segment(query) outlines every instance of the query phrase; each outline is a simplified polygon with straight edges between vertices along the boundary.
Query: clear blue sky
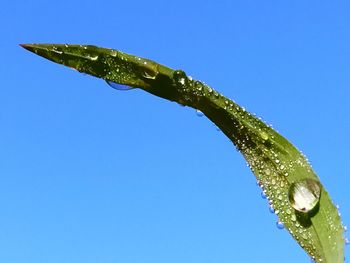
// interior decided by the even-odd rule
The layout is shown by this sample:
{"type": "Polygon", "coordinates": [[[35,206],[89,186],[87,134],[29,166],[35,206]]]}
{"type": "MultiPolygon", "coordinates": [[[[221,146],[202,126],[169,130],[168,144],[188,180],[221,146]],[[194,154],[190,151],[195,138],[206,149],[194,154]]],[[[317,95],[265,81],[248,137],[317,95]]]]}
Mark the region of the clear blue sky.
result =
{"type": "Polygon", "coordinates": [[[195,78],[202,80],[267,121],[305,153],[335,202],[340,205],[345,224],[350,222],[349,114],[350,82],[350,1],[191,1],[27,1],[5,0],[0,11],[1,36],[0,159],[0,263],[182,263],[283,262],[309,262],[308,257],[287,232],[276,228],[276,216],[270,213],[266,201],[262,199],[254,177],[233,145],[205,117],[197,118],[195,111],[152,96],[140,90],[118,92],[101,81],[45,60],[20,48],[18,43],[59,43],[92,44],[113,48],[155,60],[174,68],[181,68],[195,78]]]}

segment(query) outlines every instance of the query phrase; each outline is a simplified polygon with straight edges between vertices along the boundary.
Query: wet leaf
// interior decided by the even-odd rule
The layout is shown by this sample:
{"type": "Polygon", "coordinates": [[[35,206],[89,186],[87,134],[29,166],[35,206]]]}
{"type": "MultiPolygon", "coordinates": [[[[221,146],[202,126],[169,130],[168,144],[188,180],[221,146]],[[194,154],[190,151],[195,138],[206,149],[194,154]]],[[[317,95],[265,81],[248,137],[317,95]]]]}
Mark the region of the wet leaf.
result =
{"type": "Polygon", "coordinates": [[[35,44],[22,46],[26,49],[55,62],[103,79],[109,83],[125,85],[135,88],[139,88],[162,98],[180,103],[197,109],[199,114],[204,114],[217,125],[234,144],[243,155],[257,179],[270,204],[270,209],[278,215],[277,227],[287,229],[304,250],[317,262],[336,263],[344,262],[344,231],[338,211],[305,157],[287,140],[270,127],[234,102],[210,87],[189,77],[181,70],[173,70],[150,60],[130,55],[111,49],[101,48],[93,46],[75,45],[35,44]]]}

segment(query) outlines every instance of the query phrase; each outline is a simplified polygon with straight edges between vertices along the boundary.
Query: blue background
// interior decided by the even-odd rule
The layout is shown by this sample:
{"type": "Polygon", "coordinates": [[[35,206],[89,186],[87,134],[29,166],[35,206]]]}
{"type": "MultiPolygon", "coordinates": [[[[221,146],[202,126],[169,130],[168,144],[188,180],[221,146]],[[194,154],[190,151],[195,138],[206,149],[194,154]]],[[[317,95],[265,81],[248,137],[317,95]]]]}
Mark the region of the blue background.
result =
{"type": "Polygon", "coordinates": [[[149,58],[174,68],[181,68],[194,78],[202,80],[264,119],[290,140],[307,155],[335,203],[339,204],[344,223],[350,222],[349,177],[350,19],[350,1],[183,1],[67,1],[16,1],[4,0],[0,12],[1,35],[0,158],[0,262],[13,263],[78,263],[154,263],[309,262],[308,257],[287,232],[276,228],[276,216],[268,212],[267,200],[262,199],[254,177],[229,140],[204,117],[197,117],[194,110],[154,97],[140,90],[117,92],[97,78],[86,76],[38,57],[19,47],[18,43],[53,43],[94,44],[149,58]]]}

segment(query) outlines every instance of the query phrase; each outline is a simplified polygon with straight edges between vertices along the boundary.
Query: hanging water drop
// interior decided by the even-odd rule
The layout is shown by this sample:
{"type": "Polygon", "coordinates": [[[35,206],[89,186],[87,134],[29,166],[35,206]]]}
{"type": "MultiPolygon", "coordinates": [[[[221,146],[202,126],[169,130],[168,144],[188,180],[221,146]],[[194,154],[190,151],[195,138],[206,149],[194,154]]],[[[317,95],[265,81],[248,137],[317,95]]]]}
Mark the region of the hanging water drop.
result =
{"type": "Polygon", "coordinates": [[[199,117],[203,117],[204,115],[205,114],[201,111],[197,109],[196,111],[196,115],[199,117]]]}
{"type": "Polygon", "coordinates": [[[277,228],[280,229],[284,229],[284,225],[281,221],[277,221],[276,224],[277,228]]]}
{"type": "Polygon", "coordinates": [[[319,182],[313,179],[306,179],[299,181],[292,184],[289,190],[289,201],[292,207],[296,210],[303,213],[307,213],[314,209],[318,203],[320,198],[321,190],[321,186],[319,182]]]}
{"type": "Polygon", "coordinates": [[[347,238],[345,238],[344,241],[345,241],[345,245],[349,245],[350,244],[350,240],[347,238]]]}
{"type": "Polygon", "coordinates": [[[118,83],[106,80],[106,83],[113,88],[117,90],[121,90],[125,91],[127,90],[134,89],[134,87],[126,86],[127,85],[118,84],[118,83]]]}
{"type": "Polygon", "coordinates": [[[261,197],[264,199],[268,198],[267,197],[265,191],[262,191],[261,193],[261,197]]]}

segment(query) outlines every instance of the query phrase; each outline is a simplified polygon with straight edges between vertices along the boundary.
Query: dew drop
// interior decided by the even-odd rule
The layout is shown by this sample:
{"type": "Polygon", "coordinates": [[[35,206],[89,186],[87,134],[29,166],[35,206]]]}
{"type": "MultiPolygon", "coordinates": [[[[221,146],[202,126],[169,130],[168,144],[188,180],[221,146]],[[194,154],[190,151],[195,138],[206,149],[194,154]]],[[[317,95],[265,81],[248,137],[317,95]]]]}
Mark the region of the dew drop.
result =
{"type": "Polygon", "coordinates": [[[314,209],[318,203],[320,198],[321,190],[321,186],[319,182],[313,179],[303,179],[305,180],[298,181],[292,184],[289,190],[289,201],[292,207],[296,210],[303,213],[307,213],[314,209]]]}
{"type": "Polygon", "coordinates": [[[350,244],[350,240],[347,238],[345,238],[344,241],[345,241],[345,245],[349,245],[350,244]]]}
{"type": "Polygon", "coordinates": [[[59,54],[60,55],[64,53],[60,50],[52,50],[53,52],[59,54]]]}
{"type": "Polygon", "coordinates": [[[199,117],[203,117],[204,115],[204,113],[202,111],[198,110],[196,110],[196,115],[199,117]]]}
{"type": "Polygon", "coordinates": [[[186,82],[187,76],[185,72],[181,70],[176,70],[175,72],[174,70],[173,77],[174,79],[176,84],[180,86],[181,87],[185,86],[186,82]]]}
{"type": "Polygon", "coordinates": [[[99,56],[97,55],[93,56],[88,56],[87,58],[92,61],[96,61],[97,60],[99,56]]]}
{"type": "Polygon", "coordinates": [[[126,90],[135,89],[132,87],[128,86],[116,83],[117,82],[114,82],[106,80],[106,83],[113,88],[117,90],[121,90],[126,91],[126,90]]]}
{"type": "Polygon", "coordinates": [[[292,214],[291,219],[294,223],[296,220],[296,215],[294,214],[292,214]]]}
{"type": "Polygon", "coordinates": [[[264,199],[268,198],[267,197],[265,192],[263,190],[261,193],[261,197],[264,199]]]}
{"type": "Polygon", "coordinates": [[[265,141],[269,139],[269,137],[267,133],[263,131],[261,131],[260,134],[261,138],[265,141]]]}
{"type": "Polygon", "coordinates": [[[118,53],[116,50],[111,50],[111,56],[113,57],[117,57],[118,53]]]}
{"type": "Polygon", "coordinates": [[[277,221],[276,224],[277,228],[280,229],[284,229],[284,225],[281,221],[277,221]]]}
{"type": "Polygon", "coordinates": [[[272,205],[270,205],[269,208],[270,213],[273,213],[274,215],[275,211],[272,205]]]}

